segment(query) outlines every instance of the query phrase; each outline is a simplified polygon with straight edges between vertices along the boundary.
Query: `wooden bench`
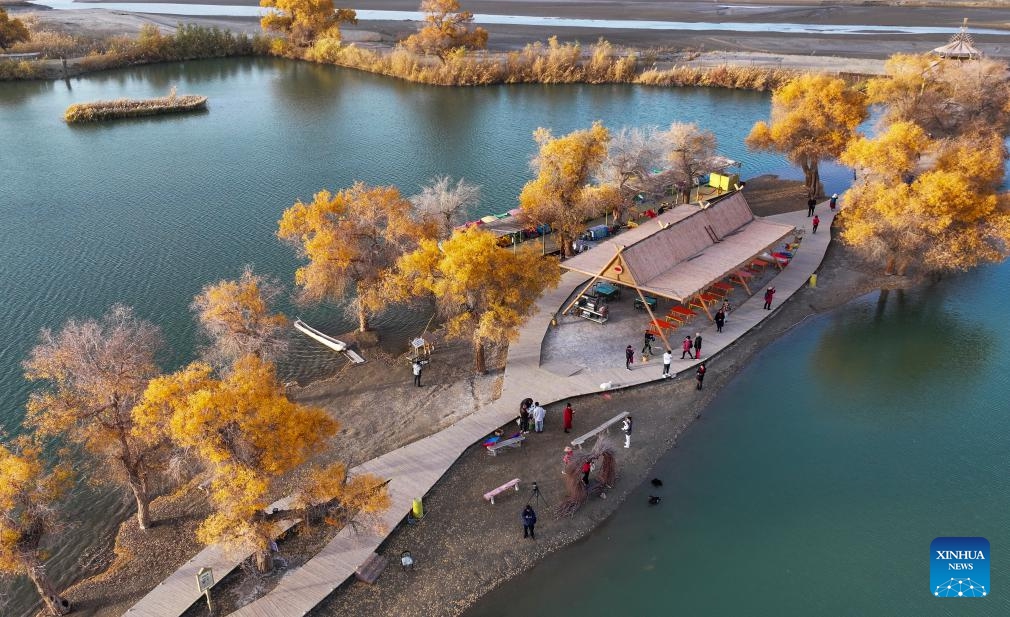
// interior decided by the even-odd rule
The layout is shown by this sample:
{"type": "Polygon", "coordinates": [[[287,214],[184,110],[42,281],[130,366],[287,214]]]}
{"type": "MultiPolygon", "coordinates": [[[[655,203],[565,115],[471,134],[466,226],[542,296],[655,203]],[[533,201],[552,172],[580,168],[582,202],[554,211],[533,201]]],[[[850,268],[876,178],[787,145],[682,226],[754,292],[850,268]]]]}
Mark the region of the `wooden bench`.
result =
{"type": "Polygon", "coordinates": [[[376,553],[372,553],[367,560],[356,569],[355,573],[355,577],[359,580],[368,584],[374,584],[385,568],[388,563],[388,559],[376,553]]]}
{"type": "Polygon", "coordinates": [[[630,414],[628,412],[622,412],[585,434],[571,441],[571,444],[580,448],[581,449],[584,442],[600,433],[605,431],[615,424],[621,421],[630,414]]]}
{"type": "Polygon", "coordinates": [[[504,440],[499,441],[494,444],[487,447],[488,453],[492,456],[496,456],[498,450],[506,448],[513,448],[520,447],[525,438],[523,435],[519,435],[519,436],[504,440]]]}
{"type": "Polygon", "coordinates": [[[520,479],[516,478],[484,494],[483,498],[489,501],[493,506],[495,496],[513,487],[517,493],[518,492],[520,479]]]}

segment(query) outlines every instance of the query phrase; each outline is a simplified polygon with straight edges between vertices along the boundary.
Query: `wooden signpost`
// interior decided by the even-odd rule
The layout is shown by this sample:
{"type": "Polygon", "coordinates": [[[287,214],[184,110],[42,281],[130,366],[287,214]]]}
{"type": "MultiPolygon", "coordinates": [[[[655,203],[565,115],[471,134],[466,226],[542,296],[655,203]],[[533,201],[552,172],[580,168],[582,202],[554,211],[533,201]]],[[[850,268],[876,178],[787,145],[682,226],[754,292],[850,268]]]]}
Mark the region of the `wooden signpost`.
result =
{"type": "Polygon", "coordinates": [[[205,567],[200,569],[196,575],[199,591],[205,595],[207,602],[209,614],[213,616],[214,612],[210,594],[210,589],[214,584],[214,578],[212,568],[205,567]]]}

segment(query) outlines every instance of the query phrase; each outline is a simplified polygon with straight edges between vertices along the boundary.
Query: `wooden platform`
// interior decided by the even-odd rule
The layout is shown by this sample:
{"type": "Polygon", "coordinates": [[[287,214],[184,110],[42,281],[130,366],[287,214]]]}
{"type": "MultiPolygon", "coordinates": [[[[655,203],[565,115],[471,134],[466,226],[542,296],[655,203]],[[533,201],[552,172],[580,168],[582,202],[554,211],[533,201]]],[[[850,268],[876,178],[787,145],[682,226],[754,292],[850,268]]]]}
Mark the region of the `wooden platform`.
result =
{"type": "MultiPolygon", "coordinates": [[[[659,363],[629,372],[620,361],[612,369],[584,370],[565,379],[540,367],[541,345],[553,315],[589,277],[571,272],[564,274],[557,289],[547,292],[538,303],[539,310],[521,330],[518,340],[509,345],[502,397],[440,432],[383,455],[352,469],[351,474],[370,473],[390,480],[388,488],[392,506],[379,517],[388,533],[401,523],[410,510],[414,497],[423,497],[467,448],[516,418],[519,402],[528,395],[528,384],[537,383],[539,400],[544,404],[599,391],[599,384],[609,382],[616,389],[662,380],[659,363]]],[[[387,534],[346,527],[318,554],[302,566],[287,572],[271,592],[232,614],[247,617],[292,617],[305,615],[356,571],[376,550],[387,534]]],[[[212,565],[219,579],[248,555],[225,557],[211,546],[172,575],[125,614],[133,616],[176,617],[201,598],[194,581],[195,572],[202,566],[212,565]],[[198,563],[212,558],[214,563],[198,563]]],[[[771,282],[777,289],[775,308],[805,285],[822,260],[830,239],[830,233],[808,235],[792,263],[771,282]]],[[[775,311],[762,310],[763,300],[760,293],[735,308],[721,335],[710,336],[715,327],[707,324],[701,329],[705,337],[708,364],[724,349],[775,311]]],[[[810,224],[804,210],[768,218],[804,228],[810,224]]],[[[693,371],[698,361],[677,363],[677,373],[693,371]]],[[[830,227],[830,220],[825,216],[824,227],[830,227]]]]}

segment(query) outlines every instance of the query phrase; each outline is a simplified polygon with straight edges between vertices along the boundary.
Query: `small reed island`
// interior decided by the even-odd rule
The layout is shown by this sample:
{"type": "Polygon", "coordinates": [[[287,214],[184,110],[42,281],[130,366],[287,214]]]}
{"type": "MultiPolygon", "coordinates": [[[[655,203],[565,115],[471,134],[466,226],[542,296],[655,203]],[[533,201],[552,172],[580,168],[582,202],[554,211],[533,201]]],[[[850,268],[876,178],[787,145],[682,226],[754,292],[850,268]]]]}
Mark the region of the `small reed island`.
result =
{"type": "Polygon", "coordinates": [[[148,99],[122,99],[72,104],[65,111],[64,118],[67,123],[83,123],[175,113],[180,113],[207,110],[207,97],[195,95],[177,95],[173,89],[168,96],[148,99]]]}

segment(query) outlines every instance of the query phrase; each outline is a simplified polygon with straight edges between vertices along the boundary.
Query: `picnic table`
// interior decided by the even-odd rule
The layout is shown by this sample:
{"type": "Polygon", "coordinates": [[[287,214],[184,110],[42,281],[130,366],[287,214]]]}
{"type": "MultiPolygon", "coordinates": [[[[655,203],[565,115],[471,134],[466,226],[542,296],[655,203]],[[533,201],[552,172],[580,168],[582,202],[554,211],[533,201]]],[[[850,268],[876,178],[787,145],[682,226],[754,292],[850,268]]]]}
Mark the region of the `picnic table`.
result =
{"type": "Polygon", "coordinates": [[[732,285],[720,281],[712,284],[709,290],[712,294],[717,295],[723,298],[727,297],[731,293],[733,289],[732,285]]]}
{"type": "Polygon", "coordinates": [[[755,258],[757,259],[752,260],[748,266],[749,269],[754,272],[763,272],[771,262],[760,258],[755,258]]]}
{"type": "Polygon", "coordinates": [[[680,305],[674,305],[670,310],[671,315],[674,314],[680,315],[688,319],[696,315],[696,313],[688,308],[680,305]]]}
{"type": "Polygon", "coordinates": [[[619,298],[621,294],[621,289],[617,286],[607,283],[599,282],[595,284],[595,291],[597,295],[609,300],[611,300],[619,298]]]}
{"type": "Polygon", "coordinates": [[[743,269],[735,271],[730,277],[730,280],[739,284],[744,287],[748,295],[752,294],[746,281],[753,276],[753,273],[743,269]]]}
{"type": "Polygon", "coordinates": [[[653,327],[657,327],[663,331],[672,330],[676,329],[679,325],[661,319],[657,319],[648,326],[653,327]]]}
{"type": "MultiPolygon", "coordinates": [[[[650,310],[654,310],[657,306],[658,302],[657,298],[650,296],[645,296],[645,301],[648,305],[650,310]]],[[[641,298],[636,298],[634,301],[634,309],[645,310],[645,304],[643,303],[641,298]]]]}

